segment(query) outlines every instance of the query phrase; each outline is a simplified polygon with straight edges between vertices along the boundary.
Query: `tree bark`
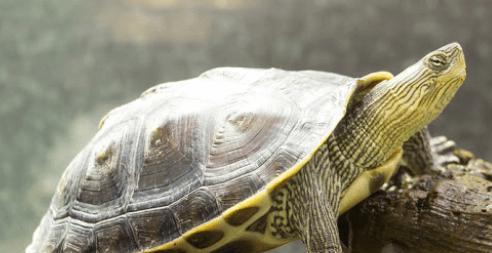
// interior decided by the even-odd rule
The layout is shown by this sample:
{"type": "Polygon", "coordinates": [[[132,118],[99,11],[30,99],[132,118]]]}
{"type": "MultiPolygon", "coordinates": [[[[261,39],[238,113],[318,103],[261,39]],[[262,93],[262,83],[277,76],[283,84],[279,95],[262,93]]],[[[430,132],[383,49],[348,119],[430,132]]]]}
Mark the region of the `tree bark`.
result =
{"type": "Polygon", "coordinates": [[[414,178],[410,178],[401,173],[395,177],[391,184],[354,208],[344,217],[350,229],[349,243],[353,253],[370,253],[374,252],[393,253],[397,252],[414,253],[492,253],[492,164],[481,159],[474,157],[472,153],[458,148],[452,148],[449,152],[459,158],[460,162],[445,164],[443,172],[438,175],[425,174],[414,178]]]}

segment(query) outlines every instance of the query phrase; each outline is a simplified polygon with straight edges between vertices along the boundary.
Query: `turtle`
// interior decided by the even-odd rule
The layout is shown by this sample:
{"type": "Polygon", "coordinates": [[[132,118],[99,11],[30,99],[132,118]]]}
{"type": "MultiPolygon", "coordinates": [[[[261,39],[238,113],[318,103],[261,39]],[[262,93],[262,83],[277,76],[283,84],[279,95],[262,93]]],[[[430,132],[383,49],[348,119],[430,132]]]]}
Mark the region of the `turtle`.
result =
{"type": "Polygon", "coordinates": [[[358,78],[324,71],[220,67],[207,71],[195,78],[161,84],[148,89],[137,99],[112,110],[103,118],[95,135],[70,163],[60,179],[49,208],[34,233],[26,252],[87,252],[240,253],[263,252],[299,238],[305,244],[309,253],[338,253],[343,251],[337,227],[338,217],[377,190],[394,174],[403,161],[416,173],[422,170],[422,164],[432,164],[432,152],[429,148],[426,126],[442,112],[464,81],[466,74],[463,50],[458,43],[451,43],[431,52],[396,76],[384,71],[375,72],[358,78]]]}

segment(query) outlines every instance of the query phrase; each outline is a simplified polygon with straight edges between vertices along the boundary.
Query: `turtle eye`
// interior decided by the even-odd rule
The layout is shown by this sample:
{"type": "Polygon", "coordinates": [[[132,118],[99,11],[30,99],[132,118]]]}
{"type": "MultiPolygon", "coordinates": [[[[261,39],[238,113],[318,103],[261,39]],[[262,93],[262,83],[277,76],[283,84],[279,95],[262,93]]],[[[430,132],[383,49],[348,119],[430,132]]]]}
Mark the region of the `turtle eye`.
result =
{"type": "Polygon", "coordinates": [[[428,59],[428,64],[430,68],[437,71],[441,71],[448,67],[448,63],[449,65],[448,58],[445,54],[441,53],[437,53],[433,55],[431,55],[428,59]]]}

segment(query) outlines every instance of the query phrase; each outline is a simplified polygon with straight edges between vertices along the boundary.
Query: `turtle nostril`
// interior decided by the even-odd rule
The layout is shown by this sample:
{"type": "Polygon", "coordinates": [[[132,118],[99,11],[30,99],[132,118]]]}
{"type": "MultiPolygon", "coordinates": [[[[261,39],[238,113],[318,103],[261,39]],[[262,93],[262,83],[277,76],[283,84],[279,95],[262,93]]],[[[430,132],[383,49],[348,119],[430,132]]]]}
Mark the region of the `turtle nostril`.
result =
{"type": "Polygon", "coordinates": [[[451,43],[449,44],[450,46],[451,47],[457,50],[463,51],[462,50],[462,48],[460,44],[456,42],[451,43]]]}

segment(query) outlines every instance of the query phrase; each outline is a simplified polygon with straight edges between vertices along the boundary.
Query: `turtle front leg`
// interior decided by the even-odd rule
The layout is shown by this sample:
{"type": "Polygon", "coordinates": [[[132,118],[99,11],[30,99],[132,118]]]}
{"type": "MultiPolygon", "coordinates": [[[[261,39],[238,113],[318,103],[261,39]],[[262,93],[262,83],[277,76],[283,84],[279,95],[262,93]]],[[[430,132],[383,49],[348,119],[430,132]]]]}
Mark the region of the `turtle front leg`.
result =
{"type": "Polygon", "coordinates": [[[343,253],[339,235],[336,219],[333,209],[329,206],[318,204],[310,205],[311,208],[304,213],[304,222],[305,228],[302,232],[301,239],[305,244],[309,253],[343,253]]]}
{"type": "Polygon", "coordinates": [[[419,175],[428,173],[433,174],[442,172],[442,167],[447,164],[460,161],[458,160],[460,159],[448,151],[455,147],[454,142],[449,140],[443,136],[432,138],[427,128],[425,128],[418,132],[407,141],[403,146],[404,152],[403,157],[404,163],[409,170],[410,173],[414,175],[419,175]]]}
{"type": "Polygon", "coordinates": [[[418,132],[405,142],[403,146],[404,153],[403,154],[403,161],[409,171],[413,175],[418,175],[425,174],[425,170],[431,167],[432,173],[436,173],[437,171],[434,165],[434,155],[430,143],[430,134],[427,128],[425,128],[418,132]]]}
{"type": "MultiPolygon", "coordinates": [[[[288,218],[289,230],[293,232],[293,236],[302,240],[305,244],[309,253],[343,253],[337,226],[337,217],[339,202],[341,185],[338,176],[329,169],[316,167],[311,163],[307,163],[309,164],[295,176],[290,181],[286,186],[287,198],[287,208],[286,213],[288,218]]],[[[315,165],[317,159],[315,158],[315,165]]]]}

